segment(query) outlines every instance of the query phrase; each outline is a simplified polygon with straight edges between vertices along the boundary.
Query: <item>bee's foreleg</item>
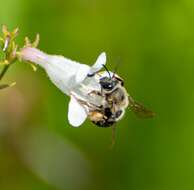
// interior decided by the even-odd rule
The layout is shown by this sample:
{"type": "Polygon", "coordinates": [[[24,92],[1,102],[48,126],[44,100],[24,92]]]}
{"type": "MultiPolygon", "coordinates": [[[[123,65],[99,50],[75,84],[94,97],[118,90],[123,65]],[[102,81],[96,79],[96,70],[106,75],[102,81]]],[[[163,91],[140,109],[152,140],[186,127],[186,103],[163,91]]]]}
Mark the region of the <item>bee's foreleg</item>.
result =
{"type": "Polygon", "coordinates": [[[94,90],[91,91],[87,94],[91,96],[95,95],[99,96],[103,96],[101,92],[94,90]]]}

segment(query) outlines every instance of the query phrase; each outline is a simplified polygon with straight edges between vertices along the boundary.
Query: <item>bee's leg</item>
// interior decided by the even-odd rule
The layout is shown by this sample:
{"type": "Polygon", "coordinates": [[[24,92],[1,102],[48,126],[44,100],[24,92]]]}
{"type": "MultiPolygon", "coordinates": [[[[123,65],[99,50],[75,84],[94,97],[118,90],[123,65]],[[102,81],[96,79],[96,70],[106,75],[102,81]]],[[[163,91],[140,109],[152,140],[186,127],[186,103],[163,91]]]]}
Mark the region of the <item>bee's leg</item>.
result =
{"type": "MultiPolygon", "coordinates": [[[[76,94],[71,92],[71,95],[82,105],[88,109],[91,110],[97,109],[97,110],[101,108],[101,106],[96,106],[98,105],[92,104],[90,103],[80,99],[80,98],[76,96],[76,94]]],[[[87,111],[88,113],[88,110],[87,111]]]]}
{"type": "MultiPolygon", "coordinates": [[[[88,95],[94,95],[103,96],[102,91],[101,89],[101,92],[100,92],[96,90],[90,90],[92,91],[88,92],[88,95]]],[[[82,88],[86,89],[87,90],[88,90],[87,86],[83,84],[80,84],[82,88]]]]}
{"type": "Polygon", "coordinates": [[[116,124],[115,124],[111,126],[112,130],[112,139],[110,147],[112,149],[114,147],[116,140],[116,124]]]}
{"type": "Polygon", "coordinates": [[[94,95],[103,96],[101,92],[94,90],[91,91],[87,94],[90,95],[94,95]]]}
{"type": "Polygon", "coordinates": [[[77,96],[73,93],[70,94],[82,105],[87,106],[89,107],[88,103],[83,100],[79,99],[81,98],[75,97],[77,96]]]}

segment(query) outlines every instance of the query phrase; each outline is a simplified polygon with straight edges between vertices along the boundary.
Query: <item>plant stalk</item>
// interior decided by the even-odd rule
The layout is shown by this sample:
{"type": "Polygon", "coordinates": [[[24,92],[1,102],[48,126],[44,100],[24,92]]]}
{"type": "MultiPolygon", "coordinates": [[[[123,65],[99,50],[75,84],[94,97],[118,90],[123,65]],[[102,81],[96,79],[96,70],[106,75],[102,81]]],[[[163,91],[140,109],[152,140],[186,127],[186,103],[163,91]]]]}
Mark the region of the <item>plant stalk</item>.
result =
{"type": "Polygon", "coordinates": [[[7,71],[10,65],[9,63],[7,66],[6,64],[0,74],[0,79],[1,81],[7,71]]]}

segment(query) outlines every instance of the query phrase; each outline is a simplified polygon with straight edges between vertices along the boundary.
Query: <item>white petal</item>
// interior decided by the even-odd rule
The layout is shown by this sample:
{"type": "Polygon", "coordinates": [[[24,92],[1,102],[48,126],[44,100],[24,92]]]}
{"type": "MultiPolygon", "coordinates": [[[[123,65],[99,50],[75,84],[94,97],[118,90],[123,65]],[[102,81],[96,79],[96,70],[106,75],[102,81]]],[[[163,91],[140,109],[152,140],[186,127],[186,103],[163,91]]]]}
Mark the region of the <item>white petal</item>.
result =
{"type": "Polygon", "coordinates": [[[99,71],[104,67],[102,66],[106,64],[106,53],[104,52],[100,54],[95,63],[91,68],[88,74],[91,75],[99,71]]]}
{"type": "Polygon", "coordinates": [[[49,61],[46,65],[45,63],[45,69],[49,77],[54,84],[63,92],[69,95],[70,91],[76,86],[78,85],[85,79],[90,68],[88,65],[81,64],[77,62],[71,60],[61,56],[49,56],[49,61]]]}
{"type": "Polygon", "coordinates": [[[90,67],[87,65],[82,64],[81,66],[80,64],[79,70],[78,68],[75,78],[76,76],[76,83],[78,84],[82,82],[86,77],[89,71],[90,71],[90,67]]]}
{"type": "Polygon", "coordinates": [[[69,103],[68,116],[69,123],[74,127],[78,127],[86,120],[87,116],[87,114],[85,110],[73,96],[71,96],[71,99],[69,103]]]}
{"type": "Polygon", "coordinates": [[[29,61],[39,65],[43,67],[44,69],[45,63],[46,65],[49,59],[49,55],[43,52],[36,48],[29,47],[25,47],[22,49],[21,50],[19,54],[19,59],[26,61],[29,61]]]}

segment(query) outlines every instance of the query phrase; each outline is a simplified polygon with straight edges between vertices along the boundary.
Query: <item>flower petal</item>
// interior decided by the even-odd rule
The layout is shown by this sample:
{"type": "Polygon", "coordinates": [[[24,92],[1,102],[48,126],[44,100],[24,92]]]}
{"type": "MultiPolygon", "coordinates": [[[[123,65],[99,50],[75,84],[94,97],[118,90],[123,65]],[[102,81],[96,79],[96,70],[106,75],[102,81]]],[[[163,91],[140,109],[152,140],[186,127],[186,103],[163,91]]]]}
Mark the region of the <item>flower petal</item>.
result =
{"type": "Polygon", "coordinates": [[[106,53],[104,52],[100,54],[97,59],[94,65],[91,67],[89,72],[88,75],[91,75],[99,71],[104,67],[102,66],[106,64],[106,53]]]}
{"type": "Polygon", "coordinates": [[[79,102],[72,96],[71,95],[71,99],[69,103],[68,116],[69,123],[74,127],[78,127],[86,120],[87,116],[87,114],[83,106],[81,106],[79,102]]]}

